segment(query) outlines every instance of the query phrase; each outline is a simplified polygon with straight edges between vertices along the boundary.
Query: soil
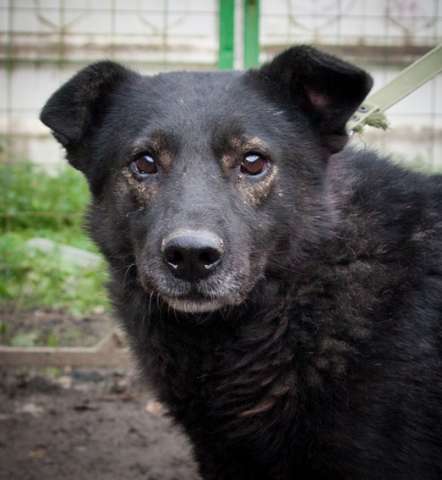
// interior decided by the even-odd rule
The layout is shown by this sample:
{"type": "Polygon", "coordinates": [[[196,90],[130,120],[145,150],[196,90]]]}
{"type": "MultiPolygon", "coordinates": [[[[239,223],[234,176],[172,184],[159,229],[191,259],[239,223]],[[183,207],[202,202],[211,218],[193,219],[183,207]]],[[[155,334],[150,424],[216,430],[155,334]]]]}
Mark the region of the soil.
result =
{"type": "Polygon", "coordinates": [[[0,333],[0,344],[22,346],[79,346],[88,347],[94,345],[106,335],[116,324],[109,314],[99,311],[87,315],[77,316],[67,313],[62,310],[46,309],[18,310],[13,306],[0,305],[0,319],[3,329],[0,333]]]}
{"type": "MultiPolygon", "coordinates": [[[[94,480],[199,480],[192,458],[190,446],[183,434],[172,424],[163,408],[132,371],[99,369],[6,369],[0,367],[0,480],[53,480],[57,479],[94,480]]],[[[56,328],[60,338],[70,338],[69,322],[73,319],[59,313],[30,315],[26,314],[8,318],[8,324],[15,333],[25,334],[37,326],[42,330],[56,328]]],[[[75,329],[80,325],[88,325],[91,330],[80,328],[81,337],[74,335],[78,345],[93,345],[113,323],[100,317],[86,321],[77,319],[78,325],[72,324],[75,329]]]]}
{"type": "Polygon", "coordinates": [[[191,457],[190,448],[184,437],[163,413],[160,405],[154,401],[149,393],[132,384],[122,372],[76,371],[51,379],[39,373],[0,371],[0,479],[29,480],[53,480],[57,479],[94,480],[140,479],[147,480],[197,480],[196,469],[191,457]]]}

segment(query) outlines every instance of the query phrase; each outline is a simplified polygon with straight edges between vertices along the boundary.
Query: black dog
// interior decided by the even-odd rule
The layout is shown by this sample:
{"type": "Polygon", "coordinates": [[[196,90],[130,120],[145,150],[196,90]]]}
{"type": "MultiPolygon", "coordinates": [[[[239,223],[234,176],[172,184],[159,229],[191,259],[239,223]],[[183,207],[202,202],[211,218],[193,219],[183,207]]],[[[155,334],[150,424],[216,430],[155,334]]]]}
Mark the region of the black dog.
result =
{"type": "Polygon", "coordinates": [[[146,78],[108,61],[87,67],[55,92],[40,117],[66,149],[69,162],[84,173],[94,196],[88,218],[90,232],[109,262],[111,275],[110,295],[146,376],[191,439],[203,479],[231,480],[340,479],[442,479],[442,177],[410,173],[367,151],[342,150],[347,140],[345,124],[372,86],[371,78],[362,70],[309,47],[293,47],[256,71],[222,73],[168,73],[146,78]]]}

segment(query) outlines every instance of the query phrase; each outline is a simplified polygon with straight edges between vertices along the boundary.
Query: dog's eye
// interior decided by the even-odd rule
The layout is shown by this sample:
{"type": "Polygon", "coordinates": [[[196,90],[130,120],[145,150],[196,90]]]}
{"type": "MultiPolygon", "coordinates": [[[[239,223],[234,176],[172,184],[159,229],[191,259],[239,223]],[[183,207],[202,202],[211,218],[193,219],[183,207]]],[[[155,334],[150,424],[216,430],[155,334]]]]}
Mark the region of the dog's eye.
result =
{"type": "Polygon", "coordinates": [[[131,163],[131,167],[134,173],[142,177],[155,174],[159,171],[155,159],[151,155],[147,154],[142,154],[131,163]]]}
{"type": "Polygon", "coordinates": [[[257,153],[247,153],[244,157],[240,167],[240,171],[248,175],[258,175],[262,173],[266,170],[268,165],[268,161],[264,157],[257,153]]]}

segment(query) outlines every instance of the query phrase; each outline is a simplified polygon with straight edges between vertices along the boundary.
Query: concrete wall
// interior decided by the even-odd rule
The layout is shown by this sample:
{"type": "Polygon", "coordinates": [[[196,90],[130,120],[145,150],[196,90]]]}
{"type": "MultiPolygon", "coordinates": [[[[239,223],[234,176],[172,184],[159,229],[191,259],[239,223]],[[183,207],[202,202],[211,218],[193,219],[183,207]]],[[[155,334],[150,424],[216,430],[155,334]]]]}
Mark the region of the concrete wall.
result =
{"type": "MultiPolygon", "coordinates": [[[[0,0],[0,133],[3,160],[26,158],[53,168],[60,164],[63,154],[38,120],[38,112],[50,94],[83,65],[102,58],[112,58],[147,74],[172,69],[216,69],[218,49],[218,0],[0,0]]],[[[261,62],[287,46],[298,43],[315,43],[367,68],[375,76],[376,88],[383,85],[409,63],[442,40],[442,2],[435,0],[326,0],[305,1],[286,0],[262,0],[260,30],[261,62]]],[[[442,162],[442,76],[439,76],[389,111],[388,116],[393,127],[386,134],[377,132],[366,134],[362,141],[373,142],[385,151],[400,152],[411,161],[419,157],[430,163],[442,162]]],[[[237,14],[242,2],[236,1],[237,14]]],[[[240,63],[238,48],[236,65],[240,63]]]]}

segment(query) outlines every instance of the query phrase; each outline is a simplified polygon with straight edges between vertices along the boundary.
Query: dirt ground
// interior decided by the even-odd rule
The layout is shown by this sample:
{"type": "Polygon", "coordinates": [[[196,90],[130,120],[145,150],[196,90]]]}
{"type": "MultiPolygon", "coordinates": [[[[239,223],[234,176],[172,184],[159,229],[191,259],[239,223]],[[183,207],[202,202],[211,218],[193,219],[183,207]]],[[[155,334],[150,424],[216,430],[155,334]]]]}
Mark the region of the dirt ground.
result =
{"type": "MultiPolygon", "coordinates": [[[[0,368],[0,480],[57,480],[61,479],[90,480],[198,480],[195,464],[191,458],[190,446],[177,427],[173,426],[158,403],[132,372],[121,370],[96,370],[46,369],[42,370],[4,369],[0,368]]],[[[48,321],[54,326],[54,316],[37,314],[39,324],[44,331],[48,321]]],[[[61,324],[66,325],[66,318],[58,315],[55,325],[59,337],[64,337],[60,333],[61,324]]],[[[89,325],[92,333],[94,321],[90,319],[79,324],[89,325]]],[[[26,332],[25,323],[22,318],[20,333],[26,332]]],[[[94,340],[94,335],[90,335],[88,341],[94,340]]],[[[31,323],[35,327],[35,314],[31,323]]]]}
{"type": "Polygon", "coordinates": [[[81,316],[75,316],[62,310],[42,309],[23,310],[14,308],[14,305],[0,305],[0,321],[4,328],[0,330],[0,344],[16,346],[79,346],[88,347],[94,345],[108,333],[117,323],[107,314],[103,312],[97,312],[81,316]]]}
{"type": "Polygon", "coordinates": [[[141,479],[146,480],[197,480],[196,470],[190,456],[190,449],[184,438],[162,413],[157,403],[153,402],[149,393],[131,385],[123,373],[90,371],[75,371],[54,380],[40,374],[6,371],[2,370],[0,377],[0,480],[53,480],[58,479],[93,480],[141,479]]]}

